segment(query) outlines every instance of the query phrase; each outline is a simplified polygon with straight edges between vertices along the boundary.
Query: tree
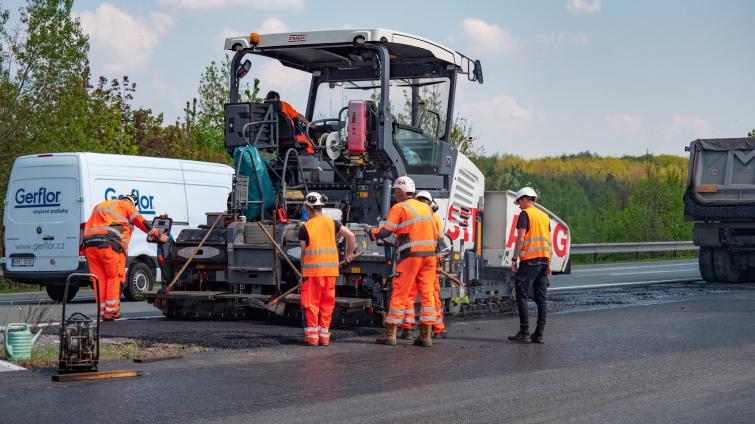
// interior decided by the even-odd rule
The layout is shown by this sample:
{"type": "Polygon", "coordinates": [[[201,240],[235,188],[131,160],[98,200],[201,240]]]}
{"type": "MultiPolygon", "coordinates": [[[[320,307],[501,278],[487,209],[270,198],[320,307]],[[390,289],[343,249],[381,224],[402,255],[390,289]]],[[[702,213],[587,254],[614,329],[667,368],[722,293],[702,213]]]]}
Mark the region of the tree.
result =
{"type": "Polygon", "coordinates": [[[748,133],[748,137],[755,137],[755,129],[754,129],[748,133]]]}
{"type": "Polygon", "coordinates": [[[59,151],[82,147],[96,150],[97,144],[87,133],[89,114],[88,80],[89,74],[87,55],[89,45],[77,19],[72,18],[71,11],[73,0],[28,0],[27,5],[19,9],[19,21],[12,31],[8,28],[10,13],[0,8],[0,63],[2,67],[0,74],[0,157],[0,195],[4,196],[12,161],[19,155],[42,151],[59,151]]]}
{"type": "MultiPolygon", "coordinates": [[[[186,119],[192,119],[192,125],[198,145],[213,151],[220,152],[224,151],[223,137],[224,127],[224,105],[230,97],[229,83],[231,60],[227,55],[224,61],[220,62],[212,61],[205,69],[200,77],[198,92],[198,99],[187,102],[186,119]],[[189,117],[188,110],[191,106],[193,111],[189,117]]],[[[260,89],[260,80],[254,78],[252,88],[247,83],[240,86],[239,101],[263,102],[258,96],[260,89]]]]}

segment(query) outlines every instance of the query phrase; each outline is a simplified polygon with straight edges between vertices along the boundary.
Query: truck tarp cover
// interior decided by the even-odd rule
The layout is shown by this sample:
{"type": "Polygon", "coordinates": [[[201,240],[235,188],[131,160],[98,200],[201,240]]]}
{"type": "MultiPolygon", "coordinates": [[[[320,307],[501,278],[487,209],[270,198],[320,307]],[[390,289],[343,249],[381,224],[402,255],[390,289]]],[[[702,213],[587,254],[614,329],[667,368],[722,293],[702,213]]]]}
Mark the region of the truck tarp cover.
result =
{"type": "Polygon", "coordinates": [[[750,150],[755,149],[755,138],[729,138],[725,139],[699,139],[694,142],[697,149],[706,150],[718,151],[741,150],[750,150]]]}

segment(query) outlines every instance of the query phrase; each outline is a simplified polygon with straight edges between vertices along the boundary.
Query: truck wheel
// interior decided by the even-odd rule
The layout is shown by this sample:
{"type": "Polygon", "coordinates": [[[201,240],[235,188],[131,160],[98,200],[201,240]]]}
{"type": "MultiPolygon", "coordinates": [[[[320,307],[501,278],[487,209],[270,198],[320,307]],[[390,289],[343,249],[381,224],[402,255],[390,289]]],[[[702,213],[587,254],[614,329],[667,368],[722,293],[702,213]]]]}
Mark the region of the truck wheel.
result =
{"type": "Polygon", "coordinates": [[[724,248],[716,248],[714,252],[714,257],[715,273],[717,280],[725,282],[734,283],[739,282],[742,272],[742,271],[735,268],[733,258],[730,252],[724,248]]]}
{"type": "MultiPolygon", "coordinates": [[[[61,303],[64,295],[65,285],[57,284],[49,284],[44,287],[50,299],[58,303],[61,303]]],[[[67,302],[70,302],[75,296],[79,290],[79,286],[72,283],[69,287],[67,302]]]]}
{"type": "Polygon", "coordinates": [[[153,289],[155,278],[155,273],[149,266],[141,262],[134,262],[129,268],[123,292],[125,298],[129,301],[140,301],[144,299],[144,293],[153,289]]]}
{"type": "Polygon", "coordinates": [[[713,282],[717,281],[714,264],[714,247],[700,247],[699,254],[699,269],[702,277],[704,281],[709,282],[713,282]]]}

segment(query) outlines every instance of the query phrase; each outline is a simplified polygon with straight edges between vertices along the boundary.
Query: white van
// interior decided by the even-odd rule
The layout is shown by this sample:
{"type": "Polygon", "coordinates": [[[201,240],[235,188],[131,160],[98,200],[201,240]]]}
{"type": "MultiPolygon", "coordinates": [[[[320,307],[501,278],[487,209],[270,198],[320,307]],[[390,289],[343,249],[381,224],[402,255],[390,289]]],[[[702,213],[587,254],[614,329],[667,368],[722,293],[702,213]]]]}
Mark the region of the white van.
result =
{"type": "MultiPolygon", "coordinates": [[[[205,212],[224,210],[232,186],[233,168],[222,164],[164,158],[88,153],[55,153],[18,157],[14,163],[10,176],[4,208],[3,254],[0,260],[4,276],[19,282],[44,284],[51,299],[59,301],[63,298],[63,284],[70,273],[87,271],[86,262],[81,246],[83,227],[96,203],[130,193],[138,194],[138,210],[149,223],[156,216],[166,212],[174,220],[172,234],[177,235],[182,229],[206,224],[205,212]]],[[[135,228],[128,250],[127,279],[124,295],[129,300],[140,300],[142,292],[150,290],[159,274],[155,245],[146,242],[146,235],[135,228]]],[[[69,298],[73,298],[79,287],[69,289],[69,298]]]]}

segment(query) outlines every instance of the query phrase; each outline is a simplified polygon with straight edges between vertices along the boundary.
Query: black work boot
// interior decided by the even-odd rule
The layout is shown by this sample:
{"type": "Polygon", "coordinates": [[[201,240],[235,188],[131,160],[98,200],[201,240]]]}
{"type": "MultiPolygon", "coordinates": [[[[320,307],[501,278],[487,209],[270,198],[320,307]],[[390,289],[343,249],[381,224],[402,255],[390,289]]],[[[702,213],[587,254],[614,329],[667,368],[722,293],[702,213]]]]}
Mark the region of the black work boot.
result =
{"type": "Polygon", "coordinates": [[[531,336],[530,339],[532,343],[542,344],[544,343],[543,336],[543,328],[542,328],[538,326],[535,331],[531,336]]]}
{"type": "Polygon", "coordinates": [[[516,335],[508,337],[508,340],[519,343],[525,343],[529,342],[530,336],[530,335],[528,330],[520,330],[516,335]]]}

